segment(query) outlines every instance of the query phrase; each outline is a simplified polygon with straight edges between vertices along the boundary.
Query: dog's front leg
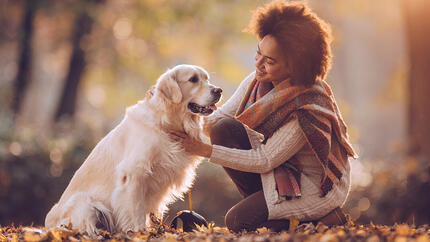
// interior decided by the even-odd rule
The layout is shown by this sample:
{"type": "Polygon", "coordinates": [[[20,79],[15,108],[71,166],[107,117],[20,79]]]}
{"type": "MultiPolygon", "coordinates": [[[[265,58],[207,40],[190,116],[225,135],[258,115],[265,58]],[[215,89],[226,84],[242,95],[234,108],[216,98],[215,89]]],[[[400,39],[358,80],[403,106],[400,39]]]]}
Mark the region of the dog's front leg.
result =
{"type": "Polygon", "coordinates": [[[111,197],[111,202],[114,215],[116,219],[116,226],[118,230],[123,231],[132,230],[137,231],[147,227],[149,210],[145,203],[144,180],[146,176],[145,173],[151,172],[132,161],[128,160],[123,160],[117,168],[115,176],[116,184],[111,197]]]}

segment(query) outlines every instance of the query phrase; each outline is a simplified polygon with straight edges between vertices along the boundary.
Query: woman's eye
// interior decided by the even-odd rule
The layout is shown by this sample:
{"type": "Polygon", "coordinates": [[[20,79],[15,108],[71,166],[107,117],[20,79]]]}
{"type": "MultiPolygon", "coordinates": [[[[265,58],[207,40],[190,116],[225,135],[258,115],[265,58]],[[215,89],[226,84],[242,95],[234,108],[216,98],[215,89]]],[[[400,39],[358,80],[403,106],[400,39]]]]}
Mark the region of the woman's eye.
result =
{"type": "Polygon", "coordinates": [[[189,80],[189,82],[195,83],[198,82],[198,77],[196,76],[192,76],[189,80]]]}
{"type": "Polygon", "coordinates": [[[256,61],[260,59],[261,55],[258,51],[257,51],[254,57],[254,58],[256,61]]]}

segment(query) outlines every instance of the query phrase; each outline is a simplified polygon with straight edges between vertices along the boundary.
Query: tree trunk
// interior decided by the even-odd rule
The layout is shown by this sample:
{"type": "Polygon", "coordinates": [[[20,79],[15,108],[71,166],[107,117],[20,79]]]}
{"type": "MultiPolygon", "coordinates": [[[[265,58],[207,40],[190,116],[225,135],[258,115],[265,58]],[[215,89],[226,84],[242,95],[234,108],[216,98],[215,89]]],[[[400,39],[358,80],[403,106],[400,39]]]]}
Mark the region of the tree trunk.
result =
{"type": "Polygon", "coordinates": [[[409,124],[408,128],[410,149],[411,156],[424,157],[430,161],[430,107],[428,106],[430,103],[430,17],[430,0],[405,0],[406,29],[409,45],[410,70],[409,83],[409,124]]]}
{"type": "Polygon", "coordinates": [[[415,163],[416,169],[408,175],[406,192],[405,197],[406,204],[403,208],[405,212],[403,219],[419,224],[430,223],[430,210],[427,208],[430,203],[430,170],[429,166],[430,162],[430,106],[430,65],[430,0],[404,0],[406,29],[408,40],[410,68],[409,81],[409,115],[408,113],[409,155],[413,158],[406,162],[415,163]]]}
{"type": "Polygon", "coordinates": [[[29,83],[31,81],[32,65],[32,43],[34,28],[34,18],[36,10],[36,1],[32,0],[26,0],[24,3],[24,17],[23,19],[20,37],[19,52],[18,69],[14,83],[14,94],[13,92],[11,107],[15,117],[19,114],[24,96],[29,83]]]}
{"type": "Polygon", "coordinates": [[[95,7],[96,3],[100,3],[104,0],[89,0],[84,3],[79,1],[79,4],[85,5],[80,8],[75,20],[72,36],[72,52],[69,63],[68,73],[65,78],[63,89],[54,119],[55,121],[59,121],[63,117],[73,117],[76,107],[79,84],[85,71],[86,63],[86,54],[80,44],[83,38],[90,33],[94,21],[88,13],[95,7]]]}

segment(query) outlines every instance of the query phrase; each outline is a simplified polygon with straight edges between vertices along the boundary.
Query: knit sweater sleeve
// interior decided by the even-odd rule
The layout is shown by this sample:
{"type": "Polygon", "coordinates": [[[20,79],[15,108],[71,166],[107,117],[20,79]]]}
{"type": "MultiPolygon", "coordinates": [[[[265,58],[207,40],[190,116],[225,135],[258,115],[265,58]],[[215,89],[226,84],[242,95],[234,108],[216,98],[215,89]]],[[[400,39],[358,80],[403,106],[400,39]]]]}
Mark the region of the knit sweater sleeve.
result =
{"type": "Polygon", "coordinates": [[[298,123],[297,119],[294,119],[280,127],[267,141],[266,144],[262,144],[258,148],[249,150],[243,150],[225,147],[218,145],[213,145],[213,150],[210,158],[210,162],[226,167],[246,172],[261,173],[265,173],[270,171],[277,167],[289,159],[301,149],[306,144],[306,140],[298,123]]]}
{"type": "Polygon", "coordinates": [[[228,117],[233,118],[246,92],[249,85],[255,77],[255,72],[250,73],[240,84],[231,97],[220,107],[211,115],[203,118],[203,129],[205,134],[209,135],[209,131],[213,124],[217,122],[220,118],[228,117]]]}

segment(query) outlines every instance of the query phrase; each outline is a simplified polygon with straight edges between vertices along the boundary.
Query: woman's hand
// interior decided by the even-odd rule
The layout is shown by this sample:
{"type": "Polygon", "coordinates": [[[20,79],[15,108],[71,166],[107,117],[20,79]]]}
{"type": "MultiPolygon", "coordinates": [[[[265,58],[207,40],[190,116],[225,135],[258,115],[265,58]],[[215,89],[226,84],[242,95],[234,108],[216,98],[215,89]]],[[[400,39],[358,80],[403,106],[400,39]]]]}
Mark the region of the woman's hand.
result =
{"type": "Polygon", "coordinates": [[[187,134],[182,132],[172,130],[168,133],[170,133],[170,137],[176,141],[180,142],[183,146],[186,152],[196,155],[202,156],[207,158],[211,158],[210,157],[212,153],[212,145],[206,144],[196,139],[195,139],[187,134]]]}

